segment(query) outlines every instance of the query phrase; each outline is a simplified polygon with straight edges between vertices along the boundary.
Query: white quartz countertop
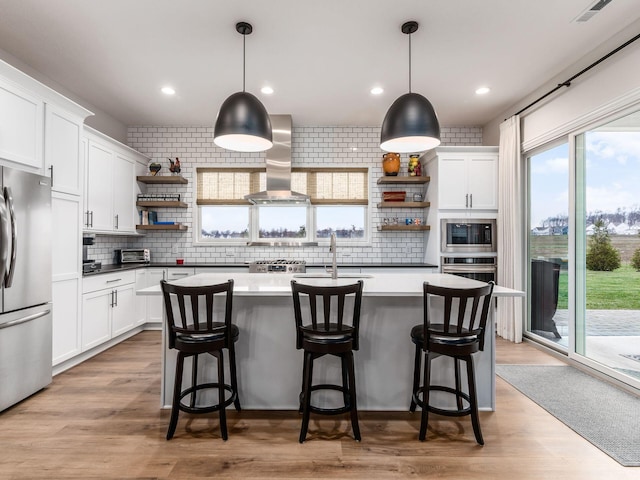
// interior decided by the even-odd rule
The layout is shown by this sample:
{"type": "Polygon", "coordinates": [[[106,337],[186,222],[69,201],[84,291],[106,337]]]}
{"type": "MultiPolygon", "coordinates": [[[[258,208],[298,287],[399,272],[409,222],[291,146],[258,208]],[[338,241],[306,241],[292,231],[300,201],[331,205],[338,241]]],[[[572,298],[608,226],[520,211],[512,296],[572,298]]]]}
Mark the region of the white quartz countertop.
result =
{"type": "MultiPolygon", "coordinates": [[[[375,296],[414,297],[423,295],[422,285],[426,281],[434,285],[457,288],[471,288],[483,285],[481,282],[454,275],[437,273],[431,274],[382,273],[368,274],[346,274],[334,281],[329,277],[320,277],[316,274],[303,274],[299,275],[278,273],[267,274],[255,273],[239,273],[231,274],[203,273],[170,282],[173,284],[187,286],[203,286],[222,283],[231,278],[234,280],[234,295],[241,296],[261,296],[270,297],[291,295],[291,288],[290,283],[292,279],[301,283],[317,285],[341,285],[353,283],[360,279],[364,280],[363,296],[375,296]]],[[[524,292],[495,285],[494,292],[494,297],[502,297],[525,296],[524,292]]],[[[161,295],[160,285],[157,285],[136,291],[141,295],[161,295]]]]}

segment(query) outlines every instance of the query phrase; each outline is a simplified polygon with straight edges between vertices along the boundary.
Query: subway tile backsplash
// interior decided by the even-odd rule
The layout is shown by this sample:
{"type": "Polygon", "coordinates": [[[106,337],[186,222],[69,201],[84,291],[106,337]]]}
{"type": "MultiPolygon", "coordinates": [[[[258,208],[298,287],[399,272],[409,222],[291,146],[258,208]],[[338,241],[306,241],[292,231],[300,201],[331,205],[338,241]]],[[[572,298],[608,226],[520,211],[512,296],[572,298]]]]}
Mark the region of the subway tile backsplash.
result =
{"type": "MultiPolygon", "coordinates": [[[[153,262],[174,262],[179,255],[188,263],[239,263],[262,259],[290,258],[304,259],[309,263],[320,264],[331,262],[327,247],[258,247],[221,245],[217,246],[195,246],[194,236],[197,226],[194,213],[195,185],[195,168],[199,166],[232,166],[263,167],[265,154],[228,152],[213,144],[213,127],[131,126],[128,130],[128,144],[133,148],[161,163],[163,168],[160,174],[168,174],[169,158],[180,157],[182,173],[190,182],[186,185],[147,185],[147,193],[180,193],[183,200],[190,205],[187,209],[158,208],[159,220],[174,220],[189,226],[186,232],[152,231],[141,237],[97,236],[93,246],[89,246],[88,257],[107,264],[113,263],[113,250],[117,248],[150,248],[153,262]]],[[[338,262],[343,263],[412,263],[424,261],[425,242],[439,240],[430,238],[428,232],[379,232],[377,228],[385,217],[426,217],[425,211],[410,209],[376,209],[384,188],[375,182],[382,174],[381,161],[383,152],[379,149],[379,127],[294,127],[292,138],[292,166],[297,167],[369,167],[370,211],[369,244],[365,246],[338,245],[338,262]]],[[[447,146],[482,145],[482,127],[441,127],[442,144],[447,146]]],[[[418,192],[424,193],[429,187],[406,186],[408,195],[418,192]]],[[[402,172],[407,168],[408,155],[402,155],[402,172]]]]}

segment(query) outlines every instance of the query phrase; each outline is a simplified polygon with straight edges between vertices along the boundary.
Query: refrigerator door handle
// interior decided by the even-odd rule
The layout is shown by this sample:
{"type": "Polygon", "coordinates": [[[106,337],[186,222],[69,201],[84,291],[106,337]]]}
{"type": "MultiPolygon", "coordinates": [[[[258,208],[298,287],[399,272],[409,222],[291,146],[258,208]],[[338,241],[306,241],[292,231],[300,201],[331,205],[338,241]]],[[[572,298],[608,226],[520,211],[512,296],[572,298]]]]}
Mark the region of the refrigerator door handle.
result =
{"type": "Polygon", "coordinates": [[[7,267],[9,252],[9,243],[8,232],[9,228],[7,210],[4,199],[1,199],[0,204],[0,286],[3,286],[7,267]]]}
{"type": "Polygon", "coordinates": [[[11,287],[15,271],[15,267],[17,252],[17,227],[13,203],[13,199],[11,189],[10,187],[4,187],[4,194],[8,212],[10,217],[11,233],[11,250],[9,267],[5,275],[4,282],[5,288],[11,287]]]}
{"type": "Polygon", "coordinates": [[[0,329],[8,328],[11,327],[32,321],[38,318],[48,315],[52,310],[45,310],[45,311],[33,314],[16,320],[0,324],[0,329]]]}

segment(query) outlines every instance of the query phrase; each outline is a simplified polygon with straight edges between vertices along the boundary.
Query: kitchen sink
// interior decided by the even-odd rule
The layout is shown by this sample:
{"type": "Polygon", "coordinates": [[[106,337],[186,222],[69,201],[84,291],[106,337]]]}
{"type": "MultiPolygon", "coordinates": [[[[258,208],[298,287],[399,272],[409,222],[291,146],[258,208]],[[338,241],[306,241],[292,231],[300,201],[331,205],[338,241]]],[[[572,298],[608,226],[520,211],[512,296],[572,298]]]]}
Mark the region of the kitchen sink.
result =
{"type": "MultiPolygon", "coordinates": [[[[331,278],[331,273],[301,273],[299,274],[294,274],[292,278],[331,278]]],[[[356,279],[373,278],[373,275],[368,274],[354,273],[338,273],[338,278],[349,278],[356,279]]]]}

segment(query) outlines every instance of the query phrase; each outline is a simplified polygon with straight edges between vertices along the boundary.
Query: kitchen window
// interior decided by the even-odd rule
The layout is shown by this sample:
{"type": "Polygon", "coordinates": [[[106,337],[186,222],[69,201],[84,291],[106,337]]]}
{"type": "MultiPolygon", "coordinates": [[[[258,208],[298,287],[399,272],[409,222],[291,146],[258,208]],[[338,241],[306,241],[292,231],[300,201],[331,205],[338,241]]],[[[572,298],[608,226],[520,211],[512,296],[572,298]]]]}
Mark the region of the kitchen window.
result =
{"type": "Polygon", "coordinates": [[[266,190],[266,174],[264,169],[197,168],[198,239],[198,243],[236,243],[243,244],[250,241],[263,241],[276,240],[280,243],[309,241],[328,242],[330,235],[335,232],[337,237],[356,243],[365,243],[368,239],[368,169],[362,168],[293,168],[291,174],[291,190],[309,195],[310,205],[280,205],[276,204],[252,205],[244,199],[245,195],[266,190]]]}

